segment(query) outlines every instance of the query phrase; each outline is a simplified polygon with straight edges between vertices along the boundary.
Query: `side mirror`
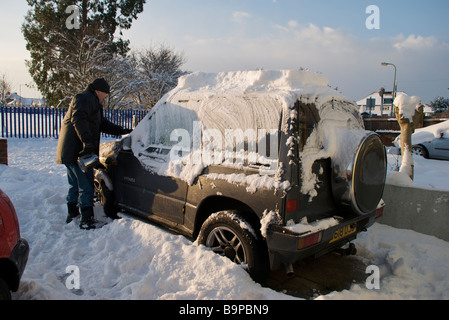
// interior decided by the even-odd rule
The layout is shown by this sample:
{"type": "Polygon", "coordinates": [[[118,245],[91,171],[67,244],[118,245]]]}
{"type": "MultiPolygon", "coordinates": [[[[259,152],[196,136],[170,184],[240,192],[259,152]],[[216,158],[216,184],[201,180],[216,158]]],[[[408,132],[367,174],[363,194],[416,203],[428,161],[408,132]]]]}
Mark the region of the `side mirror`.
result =
{"type": "Polygon", "coordinates": [[[129,136],[124,137],[122,141],[123,141],[123,150],[131,150],[131,135],[127,135],[129,136]]]}

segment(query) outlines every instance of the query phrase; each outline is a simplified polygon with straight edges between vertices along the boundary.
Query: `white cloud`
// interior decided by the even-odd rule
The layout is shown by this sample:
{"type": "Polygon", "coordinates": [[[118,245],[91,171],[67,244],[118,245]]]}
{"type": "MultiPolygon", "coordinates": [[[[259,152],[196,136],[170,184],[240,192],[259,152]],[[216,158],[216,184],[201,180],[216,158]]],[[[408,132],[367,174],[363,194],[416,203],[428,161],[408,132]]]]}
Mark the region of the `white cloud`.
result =
{"type": "Polygon", "coordinates": [[[251,14],[247,13],[248,12],[237,11],[232,14],[234,20],[240,22],[244,21],[246,19],[251,17],[251,14]]]}
{"type": "Polygon", "coordinates": [[[394,47],[399,50],[404,49],[413,49],[417,50],[422,49],[428,49],[433,47],[438,43],[438,39],[434,36],[426,37],[411,35],[405,39],[403,35],[401,35],[397,38],[400,38],[399,41],[394,44],[394,47]]]}
{"type": "Polygon", "coordinates": [[[291,28],[296,28],[298,26],[298,22],[295,20],[292,20],[288,21],[288,26],[291,28]]]}
{"type": "Polygon", "coordinates": [[[257,68],[272,69],[293,69],[301,67],[308,68],[328,76],[333,87],[338,87],[345,95],[355,100],[381,87],[389,88],[393,80],[391,71],[379,65],[383,61],[390,61],[398,66],[398,78],[400,89],[412,95],[417,95],[428,101],[438,95],[447,94],[447,82],[440,90],[436,87],[440,83],[429,83],[435,79],[447,79],[448,69],[449,44],[435,37],[426,37],[413,35],[406,37],[402,35],[389,38],[359,38],[340,29],[312,24],[304,25],[290,19],[282,25],[260,25],[258,34],[234,33],[219,38],[201,39],[190,39],[193,46],[187,49],[191,65],[188,69],[214,72],[257,68]],[[416,50],[421,47],[425,50],[416,50]]]}

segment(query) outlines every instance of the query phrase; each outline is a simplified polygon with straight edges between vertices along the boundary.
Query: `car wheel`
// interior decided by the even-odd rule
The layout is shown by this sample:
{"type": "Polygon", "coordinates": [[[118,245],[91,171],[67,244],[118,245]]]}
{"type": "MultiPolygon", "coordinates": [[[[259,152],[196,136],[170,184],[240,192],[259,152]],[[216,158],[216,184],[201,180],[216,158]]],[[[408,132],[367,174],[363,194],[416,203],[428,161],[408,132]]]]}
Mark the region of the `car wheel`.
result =
{"type": "Polygon", "coordinates": [[[428,158],[428,152],[425,147],[424,147],[420,145],[415,145],[417,146],[413,146],[412,149],[413,154],[424,157],[424,158],[428,158]]]}
{"type": "Polygon", "coordinates": [[[116,204],[114,196],[113,191],[109,190],[106,185],[104,181],[96,179],[94,185],[97,199],[103,207],[105,215],[113,219],[117,219],[118,217],[117,213],[119,212],[118,206],[116,204]]]}
{"type": "Polygon", "coordinates": [[[11,300],[11,293],[10,289],[8,285],[4,280],[0,278],[0,300],[11,300]]]}
{"type": "Polygon", "coordinates": [[[200,231],[197,242],[211,248],[213,252],[225,257],[238,264],[244,266],[255,281],[262,282],[268,276],[269,270],[267,250],[265,242],[257,239],[254,229],[239,213],[235,213],[231,211],[223,211],[211,215],[204,223],[200,231]]]}

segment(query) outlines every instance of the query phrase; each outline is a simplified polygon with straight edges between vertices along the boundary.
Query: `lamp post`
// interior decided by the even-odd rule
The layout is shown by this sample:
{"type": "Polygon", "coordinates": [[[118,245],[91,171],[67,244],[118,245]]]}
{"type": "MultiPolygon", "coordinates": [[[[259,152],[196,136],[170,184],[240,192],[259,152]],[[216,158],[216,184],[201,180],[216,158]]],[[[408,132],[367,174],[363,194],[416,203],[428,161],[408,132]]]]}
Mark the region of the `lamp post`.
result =
{"type": "MultiPolygon", "coordinates": [[[[396,97],[397,91],[397,84],[396,80],[397,70],[396,66],[394,64],[386,62],[381,62],[382,67],[383,66],[387,66],[390,65],[394,67],[395,72],[394,73],[394,78],[393,91],[392,96],[393,94],[393,102],[396,97]]],[[[391,116],[392,116],[394,111],[393,112],[394,107],[392,102],[391,116]]]]}

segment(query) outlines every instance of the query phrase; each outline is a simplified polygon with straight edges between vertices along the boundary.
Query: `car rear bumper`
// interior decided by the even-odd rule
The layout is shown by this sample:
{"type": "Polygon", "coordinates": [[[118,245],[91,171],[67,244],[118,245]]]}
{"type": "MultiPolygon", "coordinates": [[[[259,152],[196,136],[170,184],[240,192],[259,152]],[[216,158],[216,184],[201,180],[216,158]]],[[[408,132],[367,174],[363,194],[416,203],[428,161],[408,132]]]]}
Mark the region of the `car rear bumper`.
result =
{"type": "Polygon", "coordinates": [[[317,257],[336,250],[340,248],[352,240],[356,239],[358,233],[365,230],[375,222],[376,212],[370,214],[356,217],[344,221],[330,228],[313,233],[300,234],[293,232],[288,229],[278,225],[272,225],[268,227],[266,239],[270,258],[270,265],[272,270],[278,269],[282,264],[287,265],[292,264],[300,260],[311,256],[317,257]],[[307,239],[314,239],[313,243],[309,244],[307,239]]]}

